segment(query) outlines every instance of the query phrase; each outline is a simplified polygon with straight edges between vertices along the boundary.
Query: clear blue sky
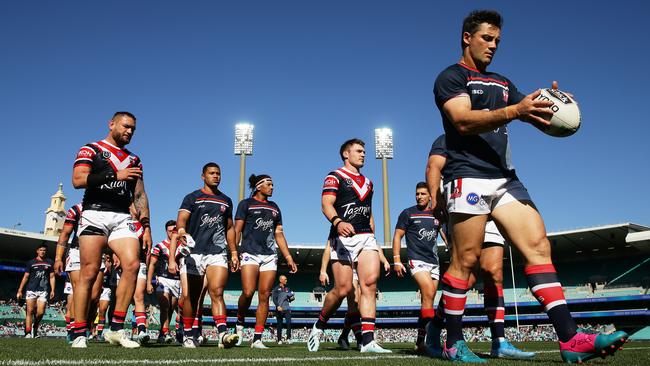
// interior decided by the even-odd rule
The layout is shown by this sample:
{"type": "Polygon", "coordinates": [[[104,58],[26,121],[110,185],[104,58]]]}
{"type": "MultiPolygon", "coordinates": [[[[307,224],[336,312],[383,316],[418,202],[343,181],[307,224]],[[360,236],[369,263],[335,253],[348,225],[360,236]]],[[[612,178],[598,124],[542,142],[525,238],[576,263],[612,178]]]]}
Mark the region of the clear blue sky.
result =
{"type": "MultiPolygon", "coordinates": [[[[138,129],[130,147],[144,162],[146,188],[150,198],[155,241],[163,238],[162,222],[175,217],[183,196],[201,185],[200,168],[206,161],[216,161],[223,167],[222,191],[237,200],[239,160],[233,153],[233,126],[240,120],[255,124],[254,156],[248,159],[248,173],[269,173],[277,184],[274,199],[282,210],[289,243],[323,243],[328,227],[320,211],[321,184],[327,172],[341,165],[337,152],[342,141],[355,136],[366,140],[370,157],[363,172],[375,182],[374,214],[382,218],[381,162],[374,159],[373,128],[386,126],[394,129],[395,159],[389,162],[392,226],[401,210],[414,204],[414,184],[422,178],[430,144],[443,130],[432,96],[433,80],[440,71],[460,58],[460,23],[468,11],[488,5],[485,1],[449,2],[423,1],[263,1],[259,2],[171,1],[4,1],[0,5],[0,106],[3,130],[0,226],[10,228],[19,221],[25,231],[43,230],[44,212],[59,182],[63,182],[69,206],[80,200],[82,192],[71,188],[72,163],[79,146],[106,137],[108,120],[115,110],[129,110],[138,117],[138,129]]],[[[643,65],[650,57],[646,38],[649,3],[628,1],[550,4],[500,1],[491,3],[505,18],[501,46],[490,69],[508,76],[522,91],[529,92],[558,80],[561,89],[573,92],[580,104],[584,124],[576,135],[563,139],[548,137],[527,124],[514,122],[509,126],[515,166],[545,219],[549,231],[630,221],[650,226],[648,184],[650,176],[650,122],[647,111],[650,76],[643,65]]],[[[380,218],[377,236],[383,239],[380,218]]]]}

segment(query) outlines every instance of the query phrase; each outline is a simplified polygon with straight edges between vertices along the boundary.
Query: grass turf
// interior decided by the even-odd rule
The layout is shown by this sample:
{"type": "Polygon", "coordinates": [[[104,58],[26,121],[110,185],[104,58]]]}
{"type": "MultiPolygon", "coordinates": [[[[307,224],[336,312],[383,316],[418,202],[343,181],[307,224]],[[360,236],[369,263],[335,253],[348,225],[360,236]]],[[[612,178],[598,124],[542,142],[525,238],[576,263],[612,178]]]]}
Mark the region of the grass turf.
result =
{"type": "MultiPolygon", "coordinates": [[[[87,349],[71,349],[63,339],[40,339],[0,338],[0,365],[24,366],[61,365],[73,364],[78,365],[197,365],[285,364],[334,365],[390,365],[395,366],[410,365],[450,365],[445,361],[417,356],[412,352],[413,345],[404,343],[392,344],[384,344],[394,352],[388,355],[361,354],[355,351],[339,351],[334,343],[322,343],[320,352],[314,353],[308,352],[304,343],[278,346],[272,343],[266,344],[272,348],[265,350],[250,349],[245,342],[246,347],[224,350],[211,343],[196,349],[183,349],[177,345],[161,345],[153,344],[147,347],[130,350],[102,343],[90,342],[87,349]]],[[[539,352],[532,361],[489,359],[488,363],[492,365],[557,365],[562,363],[556,342],[532,342],[516,344],[524,350],[539,352]]],[[[650,342],[633,342],[625,345],[623,350],[604,360],[599,358],[587,362],[596,365],[619,365],[623,366],[650,365],[650,342]]],[[[469,348],[485,357],[489,352],[489,343],[472,343],[469,348]]]]}

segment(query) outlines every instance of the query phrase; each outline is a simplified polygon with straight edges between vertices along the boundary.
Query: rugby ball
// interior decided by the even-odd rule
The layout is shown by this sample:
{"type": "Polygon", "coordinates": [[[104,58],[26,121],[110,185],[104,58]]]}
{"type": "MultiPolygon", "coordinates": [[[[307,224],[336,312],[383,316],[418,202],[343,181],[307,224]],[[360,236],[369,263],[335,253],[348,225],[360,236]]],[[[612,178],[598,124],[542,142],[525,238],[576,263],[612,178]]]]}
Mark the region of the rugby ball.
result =
{"type": "Polygon", "coordinates": [[[558,137],[566,137],[574,134],[579,128],[581,124],[581,116],[579,108],[577,104],[571,96],[559,90],[547,88],[541,90],[541,94],[535,99],[540,100],[547,100],[554,104],[549,108],[553,111],[553,115],[549,118],[550,126],[541,126],[535,123],[535,126],[543,132],[551,136],[558,137]]]}

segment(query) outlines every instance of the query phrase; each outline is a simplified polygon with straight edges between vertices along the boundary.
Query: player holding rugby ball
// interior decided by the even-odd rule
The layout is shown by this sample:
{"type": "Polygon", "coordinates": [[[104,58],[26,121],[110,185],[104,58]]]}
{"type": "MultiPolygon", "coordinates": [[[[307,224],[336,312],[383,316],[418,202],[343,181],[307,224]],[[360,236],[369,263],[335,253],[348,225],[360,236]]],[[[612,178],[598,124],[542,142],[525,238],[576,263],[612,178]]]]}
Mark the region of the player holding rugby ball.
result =
{"type": "Polygon", "coordinates": [[[461,40],[462,54],[459,62],[446,68],[437,77],[434,88],[435,103],[440,111],[447,139],[448,159],[443,172],[445,193],[455,249],[452,255],[450,266],[441,281],[448,334],[443,354],[447,359],[463,362],[485,362],[467,348],[462,336],[462,316],[464,311],[470,273],[477,262],[483,241],[486,221],[491,217],[500,229],[520,251],[524,259],[527,280],[533,294],[544,307],[557,333],[563,360],[567,362],[581,362],[596,357],[611,354],[625,342],[627,334],[620,331],[610,335],[579,333],[566,303],[561,285],[551,259],[551,252],[543,221],[523,184],[518,180],[511,162],[507,128],[508,123],[516,119],[543,126],[549,125],[551,101],[537,100],[540,90],[527,95],[520,93],[511,81],[502,75],[487,71],[500,42],[502,19],[496,11],[474,11],[464,20],[461,40]]]}

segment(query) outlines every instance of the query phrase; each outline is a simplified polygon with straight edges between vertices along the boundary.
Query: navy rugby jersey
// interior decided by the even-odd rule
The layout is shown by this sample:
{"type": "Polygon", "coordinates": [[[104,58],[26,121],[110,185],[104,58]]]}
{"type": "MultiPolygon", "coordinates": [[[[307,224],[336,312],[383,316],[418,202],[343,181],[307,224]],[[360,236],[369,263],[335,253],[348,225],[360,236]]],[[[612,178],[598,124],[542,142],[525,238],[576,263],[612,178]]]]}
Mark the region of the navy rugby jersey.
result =
{"type": "Polygon", "coordinates": [[[48,258],[41,260],[35,258],[28,261],[25,268],[25,272],[29,273],[28,280],[26,287],[26,291],[34,291],[32,292],[44,291],[49,293],[51,291],[49,279],[50,279],[50,275],[53,271],[53,261],[48,258]]]}
{"type": "MultiPolygon", "coordinates": [[[[105,173],[111,170],[116,174],[120,170],[133,167],[142,168],[141,162],[139,158],[127,150],[115,146],[104,140],[89,144],[80,148],[73,166],[86,166],[91,168],[91,173],[105,173]]],[[[83,210],[109,211],[114,212],[129,213],[129,207],[133,201],[134,192],[137,181],[115,181],[103,184],[98,187],[86,187],[82,203],[83,202],[83,210]]]]}
{"type": "Polygon", "coordinates": [[[151,251],[151,255],[157,257],[158,259],[156,266],[156,276],[176,280],[180,280],[180,275],[178,270],[176,274],[171,274],[168,270],[170,254],[170,246],[171,244],[169,240],[165,239],[165,240],[157,244],[153,247],[151,251]]]}
{"type": "Polygon", "coordinates": [[[447,153],[446,142],[445,134],[442,134],[434,141],[431,147],[429,154],[429,156],[438,155],[445,157],[447,157],[447,153]]]}
{"type": "MultiPolygon", "coordinates": [[[[373,185],[370,179],[360,174],[355,174],[344,168],[340,168],[335,171],[329,173],[325,179],[323,187],[322,195],[332,195],[336,197],[334,207],[339,217],[353,226],[356,234],[367,233],[373,233],[370,223],[372,211],[372,207],[373,185]]],[[[330,237],[338,235],[335,227],[331,226],[330,237]]]]}
{"type": "Polygon", "coordinates": [[[239,203],[235,217],[236,220],[244,220],[244,224],[241,247],[243,253],[266,255],[271,255],[276,253],[277,246],[275,238],[275,230],[278,225],[282,225],[282,218],[280,210],[277,204],[272,201],[260,201],[252,197],[243,200],[239,203]]]}
{"type": "Polygon", "coordinates": [[[102,287],[105,288],[110,288],[111,284],[112,272],[110,266],[111,268],[110,264],[108,267],[107,265],[103,271],[103,278],[102,287]]]}
{"type": "Polygon", "coordinates": [[[67,212],[64,224],[64,226],[70,226],[73,228],[72,239],[69,248],[72,249],[79,249],[78,236],[78,225],[81,218],[82,210],[82,206],[80,202],[70,208],[67,212]]]}
{"type": "Polygon", "coordinates": [[[195,240],[195,247],[191,249],[191,254],[218,254],[226,252],[226,235],[228,220],[232,218],[232,200],[227,196],[219,191],[217,195],[209,193],[200,189],[189,194],[184,198],[179,211],[185,211],[190,213],[190,217],[185,231],[195,240]]]}
{"type": "Polygon", "coordinates": [[[438,260],[436,240],[441,227],[440,221],[433,215],[433,211],[429,210],[419,210],[417,206],[413,206],[402,211],[399,217],[395,228],[405,230],[405,234],[407,249],[407,255],[410,260],[417,260],[429,263],[438,264],[438,260]]]}
{"type": "Polygon", "coordinates": [[[508,177],[516,177],[514,168],[511,161],[510,149],[506,124],[492,131],[475,135],[461,136],[443,110],[443,106],[448,100],[460,96],[466,96],[470,98],[472,110],[494,110],[518,103],[525,97],[510,80],[496,73],[483,73],[460,63],[449,66],[438,75],[433,90],[437,107],[440,111],[446,136],[446,141],[448,152],[447,169],[448,173],[444,178],[446,182],[459,178],[477,178],[492,179],[508,177]]]}

